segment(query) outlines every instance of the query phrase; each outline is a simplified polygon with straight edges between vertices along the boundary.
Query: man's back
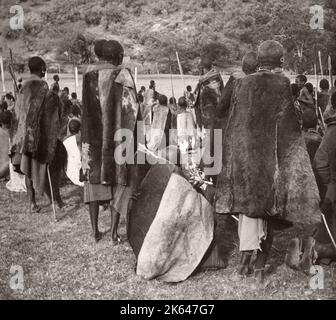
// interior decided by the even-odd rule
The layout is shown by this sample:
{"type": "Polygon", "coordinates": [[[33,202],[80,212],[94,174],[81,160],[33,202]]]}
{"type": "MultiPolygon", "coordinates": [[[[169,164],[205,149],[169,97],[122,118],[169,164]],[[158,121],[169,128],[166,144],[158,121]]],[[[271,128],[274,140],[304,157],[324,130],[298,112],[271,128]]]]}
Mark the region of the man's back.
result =
{"type": "Polygon", "coordinates": [[[14,129],[14,139],[13,143],[16,147],[16,152],[30,152],[34,158],[36,156],[38,141],[38,129],[39,123],[46,97],[48,93],[48,86],[45,81],[34,75],[32,75],[28,80],[24,82],[21,92],[18,96],[17,102],[15,108],[15,113],[17,120],[17,125],[14,129]]]}
{"type": "Polygon", "coordinates": [[[88,173],[88,178],[91,183],[100,183],[105,182],[109,184],[114,183],[116,178],[121,184],[125,183],[125,177],[123,173],[116,175],[115,170],[126,171],[122,168],[116,169],[114,155],[114,151],[121,141],[114,141],[115,133],[120,129],[128,129],[133,132],[135,127],[138,110],[138,106],[134,82],[129,70],[120,66],[116,67],[111,64],[100,64],[85,74],[83,78],[82,119],[82,134],[84,167],[83,168],[84,174],[88,173]]]}

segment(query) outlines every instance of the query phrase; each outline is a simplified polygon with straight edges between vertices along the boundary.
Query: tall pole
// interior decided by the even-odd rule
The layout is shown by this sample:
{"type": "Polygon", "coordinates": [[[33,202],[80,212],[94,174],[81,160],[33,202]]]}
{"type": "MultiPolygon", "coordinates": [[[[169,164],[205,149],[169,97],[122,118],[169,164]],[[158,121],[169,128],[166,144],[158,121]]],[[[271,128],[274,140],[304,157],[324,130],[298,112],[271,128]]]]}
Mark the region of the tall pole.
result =
{"type": "Polygon", "coordinates": [[[76,67],[74,67],[75,79],[75,91],[77,94],[78,82],[78,68],[76,67]]]}
{"type": "Polygon", "coordinates": [[[321,51],[318,51],[319,62],[320,66],[320,73],[323,79],[323,74],[324,74],[323,70],[322,59],[321,55],[321,51]]]}
{"type": "Polygon", "coordinates": [[[330,87],[333,88],[334,86],[332,72],[332,62],[330,54],[328,57],[328,65],[329,75],[330,87]]]}
{"type": "Polygon", "coordinates": [[[315,63],[314,64],[314,70],[316,81],[315,93],[316,97],[315,101],[316,113],[316,114],[318,118],[320,117],[323,128],[322,129],[324,133],[326,127],[325,124],[322,112],[319,106],[318,105],[318,98],[317,100],[318,92],[318,82],[317,67],[315,63]]]}
{"type": "Polygon", "coordinates": [[[183,71],[182,66],[180,62],[179,56],[177,50],[176,52],[176,56],[179,68],[182,81],[183,81],[184,89],[185,91],[185,84],[183,75],[183,71]]]}
{"type": "Polygon", "coordinates": [[[135,73],[134,79],[135,85],[137,85],[138,71],[137,67],[135,67],[135,71],[134,69],[135,73]]]}
{"type": "Polygon", "coordinates": [[[1,74],[2,86],[4,94],[6,91],[5,82],[4,67],[3,62],[3,58],[4,57],[0,56],[0,64],[1,74]]]}

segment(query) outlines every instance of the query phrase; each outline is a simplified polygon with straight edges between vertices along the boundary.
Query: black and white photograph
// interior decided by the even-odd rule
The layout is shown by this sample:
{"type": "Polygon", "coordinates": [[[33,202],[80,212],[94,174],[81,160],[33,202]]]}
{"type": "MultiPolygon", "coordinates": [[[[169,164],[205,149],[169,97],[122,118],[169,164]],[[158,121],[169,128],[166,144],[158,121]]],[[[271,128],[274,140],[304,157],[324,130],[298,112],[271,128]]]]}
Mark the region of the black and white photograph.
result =
{"type": "Polygon", "coordinates": [[[124,319],[188,316],[211,318],[220,312],[214,301],[236,300],[336,300],[336,0],[0,0],[0,300],[106,300],[123,302],[112,313],[124,319]],[[161,302],[161,307],[145,305],[151,301],[161,302]]]}

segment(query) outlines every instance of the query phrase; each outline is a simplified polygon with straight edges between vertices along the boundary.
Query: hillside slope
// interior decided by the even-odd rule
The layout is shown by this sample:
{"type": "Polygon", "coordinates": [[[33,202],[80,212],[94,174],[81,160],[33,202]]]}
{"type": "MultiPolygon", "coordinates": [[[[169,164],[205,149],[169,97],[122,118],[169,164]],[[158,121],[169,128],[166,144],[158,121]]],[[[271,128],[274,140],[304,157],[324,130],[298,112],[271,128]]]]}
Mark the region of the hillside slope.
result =
{"type": "Polygon", "coordinates": [[[324,56],[335,51],[335,47],[330,40],[335,34],[336,26],[335,17],[335,0],[293,0],[288,3],[278,0],[161,0],[154,1],[144,0],[98,0],[94,1],[84,0],[57,0],[46,1],[36,0],[20,1],[25,13],[24,30],[14,31],[9,28],[9,9],[13,1],[3,0],[0,5],[2,22],[0,29],[3,55],[7,56],[8,48],[13,48],[17,55],[17,59],[24,59],[33,54],[41,54],[50,61],[84,63],[92,59],[92,44],[95,39],[103,37],[117,39],[121,41],[129,58],[145,68],[155,68],[157,62],[163,71],[169,70],[169,59],[175,59],[174,52],[178,51],[186,72],[194,70],[197,65],[197,60],[205,45],[218,53],[216,58],[219,66],[227,67],[240,60],[246,50],[253,49],[264,39],[276,38],[284,44],[288,52],[287,61],[288,67],[295,68],[299,65],[310,65],[316,54],[316,50],[323,50],[324,56]],[[323,31],[310,30],[309,23],[312,16],[309,11],[309,6],[313,4],[321,4],[325,7],[327,30],[323,31]],[[304,52],[304,58],[299,55],[301,46],[304,52]]]}

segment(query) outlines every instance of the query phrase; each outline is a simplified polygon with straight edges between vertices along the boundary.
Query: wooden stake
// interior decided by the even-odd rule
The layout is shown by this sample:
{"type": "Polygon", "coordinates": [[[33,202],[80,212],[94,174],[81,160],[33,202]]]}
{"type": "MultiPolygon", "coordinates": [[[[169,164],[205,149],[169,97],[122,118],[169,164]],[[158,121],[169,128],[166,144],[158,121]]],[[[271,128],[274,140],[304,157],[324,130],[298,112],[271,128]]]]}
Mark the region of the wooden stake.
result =
{"type": "Polygon", "coordinates": [[[78,82],[78,68],[76,67],[74,67],[75,79],[75,91],[77,94],[78,82]]]}
{"type": "Polygon", "coordinates": [[[4,67],[3,62],[3,58],[4,57],[0,56],[0,64],[1,74],[2,86],[4,94],[6,92],[5,81],[4,67]]]}
{"type": "Polygon", "coordinates": [[[328,65],[329,75],[330,87],[333,88],[334,86],[333,80],[332,69],[332,62],[330,54],[328,57],[328,65]]]}
{"type": "Polygon", "coordinates": [[[184,79],[182,66],[180,62],[179,56],[177,50],[176,52],[176,56],[179,68],[182,81],[183,81],[184,89],[185,91],[185,84],[184,79]]]}
{"type": "Polygon", "coordinates": [[[49,182],[51,198],[53,211],[54,217],[54,221],[57,222],[56,212],[54,199],[53,194],[53,190],[51,180],[51,178],[50,174],[49,165],[47,165],[47,174],[49,182]]]}
{"type": "Polygon", "coordinates": [[[134,79],[135,85],[137,85],[137,81],[138,71],[136,66],[135,68],[135,74],[134,79]]]}
{"type": "Polygon", "coordinates": [[[321,51],[318,51],[319,60],[320,68],[320,73],[322,76],[323,78],[323,67],[322,62],[321,51]]]}

